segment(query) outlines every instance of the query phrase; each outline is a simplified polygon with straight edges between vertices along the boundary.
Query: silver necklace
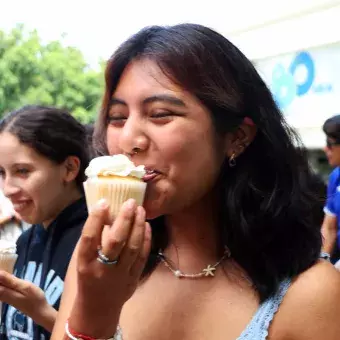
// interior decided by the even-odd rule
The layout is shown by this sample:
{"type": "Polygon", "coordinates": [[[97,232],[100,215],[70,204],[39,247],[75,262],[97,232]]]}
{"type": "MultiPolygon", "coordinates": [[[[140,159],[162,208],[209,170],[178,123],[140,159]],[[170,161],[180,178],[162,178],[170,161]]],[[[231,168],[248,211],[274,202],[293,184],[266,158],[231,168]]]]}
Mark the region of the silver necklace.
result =
{"type": "Polygon", "coordinates": [[[195,274],[188,273],[184,273],[180,270],[173,267],[170,262],[166,257],[161,251],[158,252],[158,256],[164,265],[178,278],[189,278],[194,279],[204,277],[210,277],[208,276],[214,277],[215,273],[214,273],[219,265],[227,258],[229,258],[231,254],[228,248],[226,248],[224,253],[220,260],[215,263],[214,265],[210,265],[210,264],[199,273],[193,273],[195,274]]]}

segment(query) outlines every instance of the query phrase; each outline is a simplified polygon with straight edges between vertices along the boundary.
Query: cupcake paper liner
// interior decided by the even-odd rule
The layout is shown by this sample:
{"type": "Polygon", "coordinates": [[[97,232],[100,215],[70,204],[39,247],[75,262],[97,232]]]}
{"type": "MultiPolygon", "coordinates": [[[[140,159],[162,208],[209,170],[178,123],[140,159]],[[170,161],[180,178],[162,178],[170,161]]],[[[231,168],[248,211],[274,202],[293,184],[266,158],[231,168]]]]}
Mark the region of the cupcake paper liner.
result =
{"type": "Polygon", "coordinates": [[[13,273],[14,266],[17,259],[17,254],[0,254],[0,270],[3,270],[11,274],[13,273]]]}
{"type": "Polygon", "coordinates": [[[108,204],[111,218],[114,219],[118,214],[123,203],[129,199],[132,198],[136,200],[137,205],[141,205],[143,204],[146,187],[146,183],[140,180],[134,179],[135,178],[130,179],[127,177],[109,177],[89,179],[84,183],[84,187],[87,204],[89,212],[93,209],[94,205],[101,199],[106,199],[108,204]]]}

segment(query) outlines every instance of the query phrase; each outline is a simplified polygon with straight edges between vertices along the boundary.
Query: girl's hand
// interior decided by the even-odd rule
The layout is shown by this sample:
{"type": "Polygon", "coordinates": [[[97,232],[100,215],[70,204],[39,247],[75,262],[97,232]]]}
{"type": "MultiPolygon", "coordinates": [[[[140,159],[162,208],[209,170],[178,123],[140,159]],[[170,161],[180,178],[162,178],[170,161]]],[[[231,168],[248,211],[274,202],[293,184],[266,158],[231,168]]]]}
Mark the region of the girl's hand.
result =
{"type": "Polygon", "coordinates": [[[48,304],[44,292],[39,287],[28,281],[20,279],[4,271],[0,271],[0,301],[4,302],[14,307],[19,310],[24,314],[31,318],[38,324],[50,332],[52,331],[57,313],[55,309],[48,304]]]}
{"type": "Polygon", "coordinates": [[[120,212],[112,225],[104,228],[107,223],[108,207],[105,201],[100,201],[95,209],[91,212],[85,225],[79,243],[79,248],[77,262],[77,293],[69,322],[71,328],[80,333],[100,338],[110,337],[115,333],[121,310],[124,304],[132,295],[136,289],[149,254],[151,246],[151,231],[150,226],[145,220],[145,210],[136,204],[135,200],[129,199],[122,207],[120,212]],[[111,261],[117,260],[117,264],[105,264],[98,261],[98,248],[111,261]]]}

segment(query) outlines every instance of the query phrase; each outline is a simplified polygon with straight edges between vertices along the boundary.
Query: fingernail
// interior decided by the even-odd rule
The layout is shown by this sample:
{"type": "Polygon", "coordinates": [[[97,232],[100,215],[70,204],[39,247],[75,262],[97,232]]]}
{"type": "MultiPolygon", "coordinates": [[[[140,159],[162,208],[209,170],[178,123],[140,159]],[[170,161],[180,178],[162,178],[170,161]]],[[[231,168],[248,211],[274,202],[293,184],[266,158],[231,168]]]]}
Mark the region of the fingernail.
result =
{"type": "Polygon", "coordinates": [[[145,214],[145,211],[143,207],[142,206],[138,206],[137,209],[137,214],[139,214],[143,216],[144,218],[145,214]]]}
{"type": "Polygon", "coordinates": [[[125,207],[128,209],[133,209],[135,206],[135,201],[134,199],[130,199],[125,202],[125,207]]]}
{"type": "Polygon", "coordinates": [[[96,202],[95,209],[101,210],[107,208],[108,205],[106,199],[102,198],[104,199],[100,199],[97,203],[96,202]]]}

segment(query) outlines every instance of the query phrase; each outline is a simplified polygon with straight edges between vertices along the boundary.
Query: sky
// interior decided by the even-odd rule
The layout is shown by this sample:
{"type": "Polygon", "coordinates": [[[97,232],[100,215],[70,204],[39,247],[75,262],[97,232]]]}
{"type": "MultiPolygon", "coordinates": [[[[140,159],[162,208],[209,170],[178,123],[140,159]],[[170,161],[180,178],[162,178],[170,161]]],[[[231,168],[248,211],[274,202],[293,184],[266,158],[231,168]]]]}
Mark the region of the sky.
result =
{"type": "Polygon", "coordinates": [[[99,58],[107,59],[125,39],[145,26],[156,24],[165,25],[186,22],[194,22],[209,26],[230,37],[240,32],[301,10],[307,7],[318,6],[322,3],[333,2],[337,0],[296,0],[292,1],[268,0],[195,0],[170,0],[164,1],[158,0],[81,0],[0,0],[0,29],[8,30],[18,23],[24,23],[29,29],[37,29],[44,41],[59,39],[62,34],[66,32],[65,43],[80,48],[90,64],[96,64],[99,58]]]}
{"type": "Polygon", "coordinates": [[[219,3],[232,2],[228,0],[223,1],[213,0],[209,2],[217,4],[213,6],[199,5],[193,0],[170,0],[166,1],[144,0],[140,1],[118,0],[97,0],[93,1],[65,0],[54,1],[46,0],[0,0],[0,5],[3,1],[0,13],[0,28],[5,29],[11,28],[17,23],[23,23],[30,28],[36,28],[41,36],[46,40],[58,39],[62,33],[66,33],[66,43],[79,47],[91,63],[96,61],[100,57],[105,58],[109,57],[120,43],[143,27],[154,24],[174,24],[187,21],[200,23],[219,28],[223,29],[229,25],[230,18],[225,20],[229,15],[221,12],[219,3]]]}

